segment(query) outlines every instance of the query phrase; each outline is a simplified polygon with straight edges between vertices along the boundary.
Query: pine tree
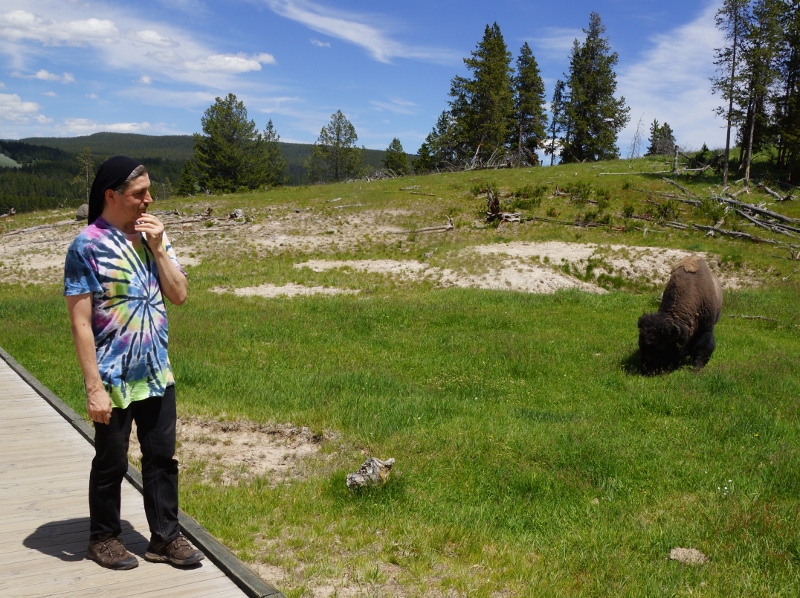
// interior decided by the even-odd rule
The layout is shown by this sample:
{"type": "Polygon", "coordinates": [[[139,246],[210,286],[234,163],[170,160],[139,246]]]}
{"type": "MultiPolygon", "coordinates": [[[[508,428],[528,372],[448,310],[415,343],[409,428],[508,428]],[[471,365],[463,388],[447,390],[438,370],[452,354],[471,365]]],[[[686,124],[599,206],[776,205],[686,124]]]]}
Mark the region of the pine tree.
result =
{"type": "Polygon", "coordinates": [[[197,181],[196,167],[195,166],[193,160],[186,160],[182,170],[177,193],[182,196],[190,196],[200,191],[200,187],[197,181]]]}
{"type": "Polygon", "coordinates": [[[254,189],[263,184],[264,162],[264,155],[261,149],[261,137],[254,122],[248,119],[246,107],[232,93],[224,99],[217,97],[214,105],[207,109],[201,120],[203,135],[195,134],[195,152],[194,159],[201,187],[213,192],[232,192],[241,188],[254,189]]]}
{"type": "Polygon", "coordinates": [[[457,122],[452,113],[444,110],[440,115],[435,125],[418,151],[418,157],[414,165],[416,172],[450,171],[458,169],[460,165],[459,148],[463,147],[457,140],[457,122]]]}
{"type": "Polygon", "coordinates": [[[747,25],[743,50],[744,77],[747,82],[746,87],[748,93],[746,107],[746,117],[741,133],[745,170],[744,176],[745,184],[749,183],[753,152],[761,147],[767,140],[769,130],[767,108],[768,99],[778,77],[778,67],[777,60],[782,38],[780,11],[780,3],[775,0],[756,0],[752,10],[752,16],[747,25]]]}
{"type": "Polygon", "coordinates": [[[84,193],[85,201],[87,204],[89,201],[91,188],[94,176],[94,172],[92,156],[92,152],[90,147],[85,147],[83,153],[77,156],[77,161],[79,166],[79,170],[75,180],[84,193]]]}
{"type": "Polygon", "coordinates": [[[412,165],[415,173],[421,174],[431,172],[435,170],[435,166],[430,147],[427,141],[424,141],[418,150],[416,155],[412,160],[412,165]]]}
{"type": "Polygon", "coordinates": [[[535,151],[543,145],[546,135],[547,120],[544,107],[545,101],[545,92],[544,85],[537,62],[527,42],[522,47],[516,63],[517,67],[513,80],[514,90],[514,106],[516,121],[516,126],[512,131],[510,137],[511,146],[517,151],[517,165],[534,165],[538,163],[538,157],[535,151]]]}
{"type": "Polygon", "coordinates": [[[339,181],[351,178],[357,178],[363,175],[364,168],[363,161],[363,149],[359,149],[355,144],[358,138],[354,127],[340,110],[332,115],[331,120],[322,130],[313,148],[312,153],[306,163],[309,177],[312,181],[339,181]]]}
{"type": "Polygon", "coordinates": [[[399,139],[395,137],[385,151],[385,156],[383,160],[383,166],[392,173],[397,176],[403,176],[409,173],[409,161],[407,156],[399,139]]]}
{"type": "Polygon", "coordinates": [[[723,185],[727,185],[729,166],[732,128],[742,120],[741,111],[737,109],[736,102],[737,95],[742,96],[742,78],[739,70],[741,61],[741,47],[743,43],[746,26],[749,16],[749,0],[724,0],[723,5],[717,12],[715,18],[716,26],[725,34],[726,46],[715,50],[716,57],[714,63],[717,67],[718,75],[712,79],[712,92],[721,94],[722,98],[727,101],[727,107],[719,107],[716,112],[726,118],[726,142],[723,160],[723,185]]]}
{"type": "Polygon", "coordinates": [[[575,41],[570,59],[570,73],[567,80],[570,98],[566,108],[568,134],[565,138],[561,161],[570,162],[599,161],[618,158],[619,152],[616,143],[617,134],[631,118],[623,96],[619,100],[614,97],[617,85],[614,69],[618,61],[617,53],[611,52],[609,43],[603,36],[605,29],[598,14],[593,12],[590,16],[589,28],[585,30],[586,36],[583,45],[575,41]]]}
{"type": "Polygon", "coordinates": [[[457,77],[451,82],[451,113],[457,125],[458,159],[465,160],[476,159],[482,163],[506,153],[510,133],[514,125],[513,117],[514,111],[512,85],[511,55],[507,48],[498,24],[486,26],[483,39],[469,58],[464,59],[465,66],[472,72],[472,79],[457,77]]]}
{"type": "Polygon", "coordinates": [[[655,119],[651,125],[650,131],[649,146],[646,155],[665,155],[673,153],[676,145],[674,134],[669,124],[665,122],[662,126],[655,119]]]}
{"type": "Polygon", "coordinates": [[[783,41],[778,56],[779,87],[773,98],[775,127],[777,132],[778,167],[785,170],[791,183],[797,186],[800,182],[800,12],[797,8],[797,0],[785,0],[781,2],[780,20],[783,33],[783,41]]]}
{"type": "Polygon", "coordinates": [[[553,166],[555,156],[563,146],[563,138],[559,138],[559,135],[566,132],[568,133],[566,115],[566,109],[569,99],[567,93],[565,81],[559,79],[556,83],[551,103],[551,119],[549,129],[549,137],[545,149],[545,154],[550,154],[550,165],[553,166]]]}
{"type": "Polygon", "coordinates": [[[264,175],[264,183],[272,188],[286,184],[287,180],[287,170],[288,162],[281,149],[280,144],[280,137],[274,127],[272,120],[270,118],[262,136],[264,158],[266,169],[264,175]]]}

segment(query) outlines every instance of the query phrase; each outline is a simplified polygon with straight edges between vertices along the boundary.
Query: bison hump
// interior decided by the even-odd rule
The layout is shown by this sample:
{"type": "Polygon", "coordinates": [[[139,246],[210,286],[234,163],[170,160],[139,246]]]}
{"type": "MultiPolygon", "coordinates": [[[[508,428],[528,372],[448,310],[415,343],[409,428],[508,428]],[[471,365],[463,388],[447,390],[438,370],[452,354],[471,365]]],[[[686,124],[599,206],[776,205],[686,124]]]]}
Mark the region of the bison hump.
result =
{"type": "Polygon", "coordinates": [[[699,256],[695,254],[692,254],[680,260],[676,265],[673,271],[683,268],[685,272],[690,273],[696,273],[704,260],[699,256]]]}

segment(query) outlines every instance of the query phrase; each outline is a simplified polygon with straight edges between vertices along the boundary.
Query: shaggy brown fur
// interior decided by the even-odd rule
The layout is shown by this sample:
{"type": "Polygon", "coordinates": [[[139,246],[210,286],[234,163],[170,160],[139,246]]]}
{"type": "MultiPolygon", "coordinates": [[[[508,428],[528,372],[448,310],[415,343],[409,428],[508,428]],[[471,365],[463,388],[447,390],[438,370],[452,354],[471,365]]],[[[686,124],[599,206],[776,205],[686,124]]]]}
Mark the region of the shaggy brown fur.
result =
{"type": "Polygon", "coordinates": [[[662,301],[658,312],[641,316],[638,321],[639,333],[639,345],[643,372],[654,373],[674,370],[688,357],[695,368],[704,368],[715,348],[714,327],[720,318],[722,306],[722,291],[720,283],[703,258],[694,254],[680,260],[673,270],[662,297],[662,301]]]}

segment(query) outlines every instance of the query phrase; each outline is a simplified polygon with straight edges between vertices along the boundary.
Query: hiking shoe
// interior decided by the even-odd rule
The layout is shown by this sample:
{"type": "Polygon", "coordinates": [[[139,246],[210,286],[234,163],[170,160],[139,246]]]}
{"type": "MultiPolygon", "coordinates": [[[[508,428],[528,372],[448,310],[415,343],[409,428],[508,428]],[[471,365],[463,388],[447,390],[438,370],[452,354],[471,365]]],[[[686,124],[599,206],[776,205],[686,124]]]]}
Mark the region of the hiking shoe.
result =
{"type": "Polygon", "coordinates": [[[197,563],[205,558],[202,552],[192,547],[184,536],[180,535],[172,542],[164,543],[155,543],[151,542],[145,554],[145,559],[152,562],[164,562],[169,563],[175,566],[189,566],[197,563]]]}
{"type": "Polygon", "coordinates": [[[128,570],[138,567],[138,559],[132,554],[127,551],[122,540],[117,537],[111,537],[104,540],[98,540],[90,541],[87,551],[87,558],[96,562],[103,567],[116,570],[128,570]]]}

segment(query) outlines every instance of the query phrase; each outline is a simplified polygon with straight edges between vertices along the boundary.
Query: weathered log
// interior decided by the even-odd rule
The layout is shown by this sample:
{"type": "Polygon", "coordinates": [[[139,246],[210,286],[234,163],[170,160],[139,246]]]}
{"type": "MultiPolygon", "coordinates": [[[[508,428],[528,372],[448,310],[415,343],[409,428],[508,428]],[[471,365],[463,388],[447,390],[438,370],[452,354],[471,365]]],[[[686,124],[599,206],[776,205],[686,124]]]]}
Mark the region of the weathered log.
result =
{"type": "Polygon", "coordinates": [[[781,196],[778,192],[772,190],[763,184],[758,184],[757,187],[763,189],[767,193],[772,196],[778,201],[788,201],[793,199],[792,194],[794,193],[792,192],[785,196],[781,196]]]}
{"type": "Polygon", "coordinates": [[[702,230],[710,231],[721,234],[725,236],[728,236],[750,240],[754,242],[760,243],[777,244],[777,241],[763,238],[747,233],[737,231],[733,231],[704,225],[692,224],[693,227],[702,230]]]}
{"type": "Polygon", "coordinates": [[[446,225],[425,227],[423,228],[399,231],[395,231],[395,234],[411,234],[431,232],[444,232],[452,230],[455,228],[452,218],[448,216],[448,222],[446,225]]]}
{"type": "Polygon", "coordinates": [[[346,480],[346,485],[349,489],[354,490],[372,486],[382,486],[386,481],[395,462],[395,458],[390,458],[385,461],[372,457],[364,462],[356,472],[347,475],[346,480]]]}
{"type": "Polygon", "coordinates": [[[742,210],[734,209],[735,212],[739,215],[757,226],[764,228],[771,231],[790,236],[799,236],[794,233],[800,233],[800,228],[790,227],[791,226],[765,222],[749,215],[742,210]]]}
{"type": "Polygon", "coordinates": [[[742,202],[732,198],[727,198],[719,196],[717,200],[741,209],[763,215],[783,222],[792,223],[800,223],[800,220],[785,216],[759,207],[754,205],[742,202]]]}

